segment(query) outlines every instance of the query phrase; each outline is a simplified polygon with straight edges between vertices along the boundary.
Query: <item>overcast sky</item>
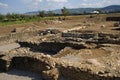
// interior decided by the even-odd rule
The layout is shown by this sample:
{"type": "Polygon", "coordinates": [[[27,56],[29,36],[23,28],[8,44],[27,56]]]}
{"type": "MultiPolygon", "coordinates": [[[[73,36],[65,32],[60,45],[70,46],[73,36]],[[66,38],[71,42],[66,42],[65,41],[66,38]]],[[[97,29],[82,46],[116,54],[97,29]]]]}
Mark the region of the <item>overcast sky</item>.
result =
{"type": "Polygon", "coordinates": [[[11,13],[23,13],[33,11],[46,10],[50,10],[59,9],[65,6],[65,7],[70,8],[80,8],[95,7],[93,8],[100,7],[104,7],[110,5],[120,5],[120,0],[0,0],[0,13],[6,13],[10,12],[11,13]]]}

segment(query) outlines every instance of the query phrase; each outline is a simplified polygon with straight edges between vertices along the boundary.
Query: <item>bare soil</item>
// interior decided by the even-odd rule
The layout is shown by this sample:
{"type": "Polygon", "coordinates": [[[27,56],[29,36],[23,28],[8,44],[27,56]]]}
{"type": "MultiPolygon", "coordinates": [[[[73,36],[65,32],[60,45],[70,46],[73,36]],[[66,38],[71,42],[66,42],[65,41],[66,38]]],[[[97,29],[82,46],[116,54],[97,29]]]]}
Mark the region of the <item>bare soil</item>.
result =
{"type": "MultiPolygon", "coordinates": [[[[91,15],[86,15],[78,16],[69,16],[68,15],[67,20],[63,20],[58,22],[58,20],[54,21],[54,20],[49,21],[51,20],[38,22],[33,22],[21,24],[16,24],[4,26],[0,26],[0,35],[8,34],[12,32],[11,31],[15,28],[19,30],[21,30],[21,28],[25,28],[25,29],[30,27],[34,27],[41,30],[43,29],[52,28],[56,28],[60,30],[64,30],[76,27],[84,26],[88,27],[82,30],[89,30],[100,31],[104,32],[105,31],[109,33],[114,32],[112,33],[120,32],[116,30],[112,30],[114,29],[113,24],[114,26],[114,22],[106,22],[106,17],[110,15],[103,14],[105,15],[93,15],[91,16],[95,16],[92,18],[90,18],[91,15]]],[[[114,13],[113,15],[115,15],[114,13]]]]}
{"type": "MultiPolygon", "coordinates": [[[[120,33],[120,31],[119,30],[115,30],[114,23],[116,22],[107,22],[105,19],[107,18],[105,17],[110,15],[92,15],[93,16],[95,17],[91,18],[90,17],[91,15],[86,15],[84,16],[71,16],[67,17],[67,20],[57,21],[59,20],[52,20],[37,22],[22,24],[9,25],[5,26],[0,26],[0,36],[5,35],[11,33],[11,32],[15,27],[17,31],[17,32],[21,32],[29,29],[33,30],[42,30],[50,28],[54,28],[59,30],[62,31],[75,28],[82,27],[81,31],[86,31],[103,32],[116,34],[114,33],[120,33]]],[[[118,44],[115,45],[111,44],[109,46],[109,44],[105,46],[104,47],[88,49],[79,49],[79,50],[71,48],[72,47],[66,47],[57,53],[57,54],[52,57],[57,58],[58,58],[62,60],[66,60],[77,64],[78,63],[82,64],[82,66],[87,65],[85,64],[92,66],[90,65],[94,66],[106,69],[106,70],[110,70],[111,75],[117,74],[114,76],[119,76],[120,70],[119,71],[120,59],[120,45],[118,44]]],[[[3,80],[42,80],[40,75],[28,72],[20,71],[19,71],[14,70],[7,73],[0,73],[0,79],[3,80]]],[[[9,45],[0,46],[0,51],[10,50],[16,48],[20,46],[16,44],[7,44],[9,45]]],[[[38,39],[39,40],[44,41],[49,39],[46,39],[50,37],[50,40],[52,37],[50,36],[46,37],[46,36],[41,38],[40,37],[36,39],[35,36],[33,39],[33,37],[27,40],[29,41],[30,40],[31,42],[38,39]]],[[[94,68],[91,67],[93,71],[94,71],[94,68]]]]}

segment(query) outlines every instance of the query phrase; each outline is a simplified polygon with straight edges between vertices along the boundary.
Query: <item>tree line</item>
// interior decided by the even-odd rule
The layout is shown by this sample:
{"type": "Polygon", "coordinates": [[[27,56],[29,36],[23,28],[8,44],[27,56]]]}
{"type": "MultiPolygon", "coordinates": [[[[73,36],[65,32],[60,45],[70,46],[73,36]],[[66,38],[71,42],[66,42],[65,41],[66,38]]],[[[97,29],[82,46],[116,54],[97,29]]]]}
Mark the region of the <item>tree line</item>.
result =
{"type": "Polygon", "coordinates": [[[12,13],[12,14],[9,13],[5,15],[0,14],[0,21],[3,22],[15,21],[28,20],[34,18],[35,18],[35,16],[31,16],[27,15],[19,14],[12,13]]]}
{"type": "Polygon", "coordinates": [[[24,21],[22,20],[27,21],[28,21],[32,19],[40,19],[46,17],[60,16],[62,15],[62,17],[63,15],[65,20],[66,16],[70,15],[69,14],[69,10],[65,7],[64,6],[62,10],[61,8],[61,13],[63,14],[55,14],[54,12],[50,11],[44,12],[46,11],[39,11],[39,14],[35,15],[31,15],[21,14],[17,14],[13,13],[11,14],[9,13],[5,15],[0,14],[0,22],[4,22],[17,21],[24,21]]]}

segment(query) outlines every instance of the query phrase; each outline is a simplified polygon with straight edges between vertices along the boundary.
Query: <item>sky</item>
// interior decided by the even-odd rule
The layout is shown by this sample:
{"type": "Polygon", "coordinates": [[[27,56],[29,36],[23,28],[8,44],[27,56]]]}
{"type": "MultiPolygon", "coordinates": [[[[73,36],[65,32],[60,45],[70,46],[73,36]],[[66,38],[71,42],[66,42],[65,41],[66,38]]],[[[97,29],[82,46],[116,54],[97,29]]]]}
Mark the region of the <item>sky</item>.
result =
{"type": "Polygon", "coordinates": [[[104,7],[110,5],[120,5],[120,0],[0,0],[0,12],[1,14],[12,13],[24,13],[33,11],[48,10],[46,11],[51,10],[60,9],[64,7],[71,8],[86,8],[90,7],[97,8],[104,7]]]}

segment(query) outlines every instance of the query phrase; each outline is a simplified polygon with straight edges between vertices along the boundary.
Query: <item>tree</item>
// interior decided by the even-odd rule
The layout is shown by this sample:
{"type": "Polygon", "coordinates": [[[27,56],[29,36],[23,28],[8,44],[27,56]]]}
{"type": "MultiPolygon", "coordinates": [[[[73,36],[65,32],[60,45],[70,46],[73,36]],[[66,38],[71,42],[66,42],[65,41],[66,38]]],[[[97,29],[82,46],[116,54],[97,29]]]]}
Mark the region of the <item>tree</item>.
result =
{"type": "Polygon", "coordinates": [[[4,15],[0,14],[0,21],[3,21],[4,17],[4,15]]]}
{"type": "Polygon", "coordinates": [[[49,11],[47,12],[48,16],[52,17],[50,16],[54,16],[54,13],[52,11],[49,11]]]}
{"type": "Polygon", "coordinates": [[[61,8],[62,15],[64,16],[64,20],[67,18],[65,17],[69,15],[69,10],[65,7],[64,6],[62,10],[61,8]]]}
{"type": "Polygon", "coordinates": [[[40,17],[45,17],[45,11],[40,11],[39,14],[40,17]]]}
{"type": "Polygon", "coordinates": [[[7,13],[6,17],[6,21],[11,21],[12,19],[12,15],[9,13],[7,13]]]}

